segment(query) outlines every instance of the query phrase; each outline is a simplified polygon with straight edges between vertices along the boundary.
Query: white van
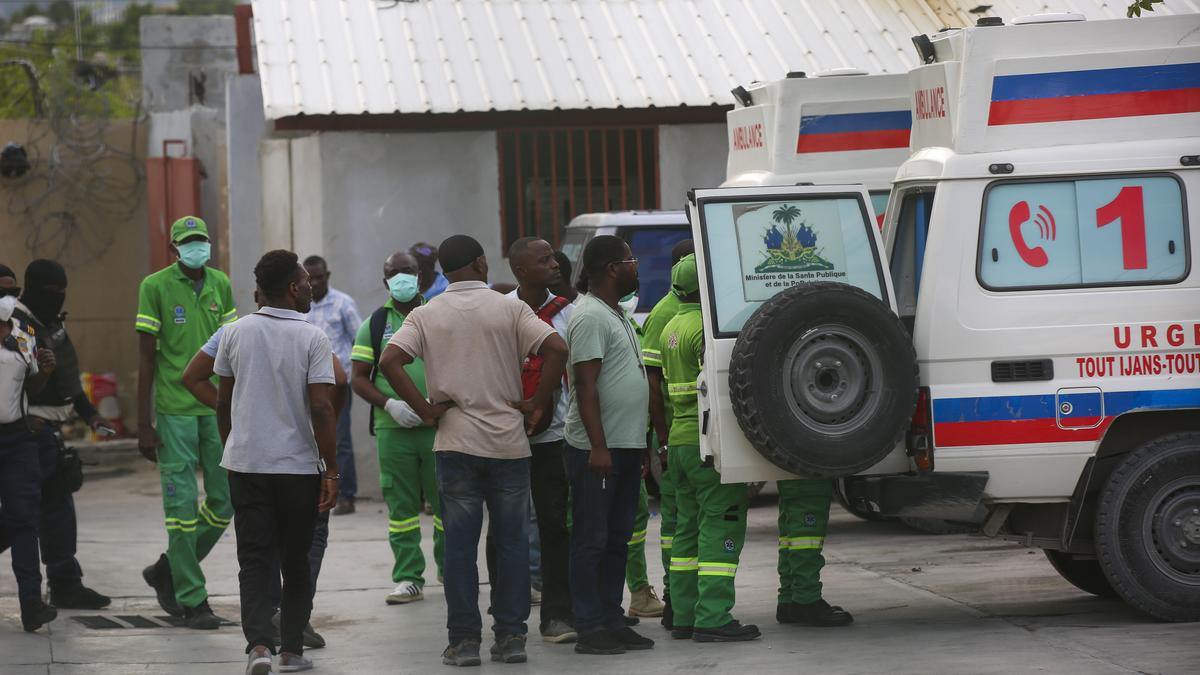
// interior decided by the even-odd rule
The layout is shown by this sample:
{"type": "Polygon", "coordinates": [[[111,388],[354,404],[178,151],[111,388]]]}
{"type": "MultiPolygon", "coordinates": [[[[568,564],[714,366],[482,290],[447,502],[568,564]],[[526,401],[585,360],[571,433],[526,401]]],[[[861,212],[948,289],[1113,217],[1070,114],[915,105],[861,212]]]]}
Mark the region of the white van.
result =
{"type": "Polygon", "coordinates": [[[726,482],[739,482],[801,475],[844,478],[847,494],[881,512],[961,520],[986,507],[985,532],[1042,548],[1063,576],[1087,592],[1118,596],[1149,615],[1166,620],[1200,620],[1200,275],[1194,269],[1200,242],[1200,14],[1087,23],[1074,16],[1050,15],[914,38],[923,65],[909,73],[913,154],[897,172],[881,241],[873,237],[866,191],[855,186],[698,190],[689,195],[706,315],[706,369],[701,381],[702,451],[713,454],[726,482]]]}

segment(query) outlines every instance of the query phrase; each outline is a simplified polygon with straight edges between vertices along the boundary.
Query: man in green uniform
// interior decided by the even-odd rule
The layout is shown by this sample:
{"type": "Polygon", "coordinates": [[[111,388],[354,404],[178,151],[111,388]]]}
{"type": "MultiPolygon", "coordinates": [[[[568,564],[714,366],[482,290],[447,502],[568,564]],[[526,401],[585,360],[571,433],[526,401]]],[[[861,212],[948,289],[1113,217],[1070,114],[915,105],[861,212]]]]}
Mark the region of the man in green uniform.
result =
{"type": "MultiPolygon", "coordinates": [[[[392,581],[398,585],[386,596],[387,605],[403,604],[423,600],[425,561],[421,547],[420,514],[422,510],[422,488],[434,507],[434,555],[439,578],[442,574],[444,535],[441,521],[433,451],[435,430],[422,424],[421,419],[397,395],[377,366],[378,356],[409,313],[424,302],[419,290],[418,260],[408,252],[396,252],[384,262],[384,282],[391,298],[359,328],[351,354],[353,391],[372,406],[372,422],[380,464],[380,484],[389,512],[389,540],[394,558],[392,581]]],[[[415,359],[404,368],[423,396],[427,395],[423,360],[415,359]]]]}
{"type": "MultiPolygon", "coordinates": [[[[656,304],[647,317],[641,330],[641,342],[642,354],[651,389],[650,404],[650,417],[654,436],[650,448],[659,455],[657,459],[665,468],[668,464],[667,443],[671,421],[671,407],[665,404],[667,391],[662,372],[662,358],[660,340],[663,327],[675,316],[681,301],[672,288],[656,304]]],[[[662,564],[664,568],[662,625],[670,631],[673,618],[670,595],[669,578],[670,561],[676,524],[676,506],[675,491],[670,472],[664,468],[659,479],[660,499],[660,535],[662,564]]],[[[672,267],[685,256],[694,253],[693,241],[689,239],[678,242],[671,251],[672,267]]],[[[635,539],[638,530],[646,530],[640,519],[635,525],[635,539]]]]}
{"type": "Polygon", "coordinates": [[[668,440],[668,469],[675,487],[677,518],[669,569],[673,614],[672,638],[706,642],[749,641],[761,636],[757,626],[741,624],[730,615],[735,599],[734,581],[746,530],[748,494],[745,484],[724,484],[710,462],[701,460],[699,450],[699,420],[696,381],[703,365],[704,337],[695,256],[689,254],[672,268],[672,288],[682,299],[677,314],[664,326],[660,341],[663,368],[673,417],[668,440]]]}
{"type": "Polygon", "coordinates": [[[797,479],[778,482],[779,498],[779,551],[778,568],[780,583],[776,618],[780,624],[801,624],[817,626],[846,626],[853,622],[851,614],[840,607],[829,605],[822,597],[821,571],[825,562],[822,553],[832,498],[832,482],[828,480],[797,479]]]}
{"type": "Polygon", "coordinates": [[[148,460],[158,462],[168,541],[167,552],[154,564],[143,570],[143,578],[154,588],[163,611],[183,617],[188,628],[217,629],[222,621],[211,610],[200,563],[219,539],[232,518],[227,475],[219,465],[223,452],[214,410],[197,401],[182,383],[182,370],[218,327],[236,320],[237,313],[227,275],[206,265],[211,254],[207,226],[200,218],[188,216],[175,221],[170,230],[171,245],[179,261],[145,278],[140,285],[135,328],[139,335],[139,374],[138,378],[139,450],[148,460]],[[200,501],[195,472],[198,466],[204,474],[205,499],[200,501]]]}

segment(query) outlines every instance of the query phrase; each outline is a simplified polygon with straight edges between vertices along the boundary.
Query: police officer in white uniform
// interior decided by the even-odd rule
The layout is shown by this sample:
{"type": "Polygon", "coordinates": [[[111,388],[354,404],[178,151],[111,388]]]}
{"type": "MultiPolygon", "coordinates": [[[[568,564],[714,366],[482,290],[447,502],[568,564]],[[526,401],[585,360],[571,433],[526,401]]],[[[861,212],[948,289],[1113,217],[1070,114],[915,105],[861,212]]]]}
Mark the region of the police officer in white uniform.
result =
{"type": "Polygon", "coordinates": [[[41,495],[41,476],[38,449],[26,419],[26,390],[37,391],[55,368],[54,355],[48,350],[37,351],[34,336],[20,329],[12,316],[20,290],[11,269],[0,264],[0,398],[0,517],[7,542],[11,547],[12,567],[17,580],[23,628],[30,633],[56,618],[58,611],[41,600],[41,577],[37,531],[39,506],[41,495]]]}

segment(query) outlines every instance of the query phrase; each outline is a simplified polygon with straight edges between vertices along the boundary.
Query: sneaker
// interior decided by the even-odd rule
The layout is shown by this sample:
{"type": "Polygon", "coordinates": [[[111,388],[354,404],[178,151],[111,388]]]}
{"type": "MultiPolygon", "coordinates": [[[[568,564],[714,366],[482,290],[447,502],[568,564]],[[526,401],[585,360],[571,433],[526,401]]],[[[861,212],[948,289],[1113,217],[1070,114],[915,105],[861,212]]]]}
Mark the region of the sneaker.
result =
{"type": "Polygon", "coordinates": [[[693,628],[692,641],[697,642],[737,642],[754,640],[762,636],[756,625],[742,625],[738,620],[732,620],[723,626],[715,628],[693,628]]]}
{"type": "Polygon", "coordinates": [[[557,619],[552,619],[545,623],[541,628],[540,632],[544,641],[552,643],[562,644],[575,642],[577,638],[577,634],[573,626],[565,621],[557,619]]]}
{"type": "Polygon", "coordinates": [[[55,607],[47,604],[38,597],[21,602],[21,618],[23,629],[27,632],[34,632],[57,617],[57,611],[55,607]]]}
{"type": "Polygon", "coordinates": [[[648,585],[642,588],[632,592],[628,613],[632,617],[658,618],[662,616],[664,611],[664,604],[657,596],[652,586],[648,585]]]}
{"type": "Polygon", "coordinates": [[[63,609],[77,609],[96,610],[104,608],[111,604],[111,598],[79,584],[66,588],[57,588],[52,586],[50,590],[50,601],[55,607],[63,609]]]}
{"type": "Polygon", "coordinates": [[[693,636],[694,629],[691,627],[673,626],[670,631],[671,639],[682,640],[690,640],[693,636]]]}
{"type": "Polygon", "coordinates": [[[405,604],[418,601],[423,600],[423,595],[422,588],[412,581],[403,581],[397,585],[393,591],[386,596],[386,604],[391,605],[405,604]]]}
{"type": "Polygon", "coordinates": [[[480,640],[471,637],[449,645],[442,654],[442,661],[444,665],[461,667],[478,666],[482,663],[479,653],[480,640]]]}
{"type": "Polygon", "coordinates": [[[579,637],[574,649],[577,654],[603,655],[617,655],[626,653],[626,647],[611,632],[602,630],[595,633],[579,637]]]}
{"type": "Polygon", "coordinates": [[[272,671],[272,657],[270,651],[264,646],[255,646],[249,653],[246,671],[246,675],[269,675],[272,671]]]}
{"type": "Polygon", "coordinates": [[[654,640],[643,636],[639,634],[631,628],[626,627],[619,631],[609,633],[614,637],[622,644],[627,651],[648,650],[653,648],[655,644],[654,640]]]}
{"type": "Polygon", "coordinates": [[[313,662],[306,657],[288,652],[281,652],[276,670],[278,672],[296,672],[313,670],[313,662]]]}
{"type": "MultiPolygon", "coordinates": [[[[787,620],[779,623],[787,623],[800,624],[819,627],[840,627],[849,625],[854,622],[851,614],[839,606],[832,606],[822,598],[810,603],[788,603],[783,615],[787,620]]],[[[780,619],[780,612],[777,608],[777,619],[780,619]]]]}
{"type": "Polygon", "coordinates": [[[540,605],[542,602],[542,592],[535,588],[531,588],[530,599],[531,605],[540,605]]]}
{"type": "Polygon", "coordinates": [[[201,630],[214,630],[219,628],[223,620],[215,615],[207,600],[194,608],[184,607],[184,624],[187,628],[201,630]]]}
{"type": "Polygon", "coordinates": [[[513,634],[499,638],[491,648],[491,661],[506,663],[523,663],[527,661],[527,656],[525,648],[526,636],[513,634]]]}
{"type": "Polygon", "coordinates": [[[625,626],[630,627],[639,625],[640,619],[636,617],[626,615],[622,617],[625,626]]]}
{"type": "Polygon", "coordinates": [[[334,509],[331,511],[333,516],[347,515],[355,513],[355,503],[353,499],[339,498],[334,509]]]}
{"type": "Polygon", "coordinates": [[[143,569],[142,575],[145,582],[155,590],[158,603],[164,612],[171,616],[178,617],[184,617],[184,611],[176,599],[173,584],[169,562],[165,554],[161,554],[159,559],[153,564],[143,569]]]}

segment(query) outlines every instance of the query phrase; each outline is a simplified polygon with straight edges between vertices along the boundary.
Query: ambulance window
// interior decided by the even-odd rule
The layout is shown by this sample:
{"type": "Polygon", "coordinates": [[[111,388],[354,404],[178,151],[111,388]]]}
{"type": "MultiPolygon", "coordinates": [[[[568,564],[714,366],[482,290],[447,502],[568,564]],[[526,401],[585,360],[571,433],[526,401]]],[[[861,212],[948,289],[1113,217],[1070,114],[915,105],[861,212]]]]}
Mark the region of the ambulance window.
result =
{"type": "MultiPolygon", "coordinates": [[[[580,267],[580,262],[582,251],[586,243],[594,233],[593,229],[589,228],[577,227],[577,228],[567,228],[560,250],[572,264],[572,276],[577,278],[580,267]]],[[[568,280],[573,284],[575,279],[568,280]]]]}
{"type": "Polygon", "coordinates": [[[912,319],[916,313],[921,274],[923,267],[925,247],[934,198],[934,191],[931,186],[906,190],[903,195],[890,262],[890,268],[899,316],[912,331],[912,319]]]}
{"type": "Polygon", "coordinates": [[[877,227],[882,228],[883,221],[890,194],[890,191],[871,191],[869,194],[877,227]]]}
{"type": "Polygon", "coordinates": [[[670,286],[671,264],[671,249],[680,241],[691,238],[691,228],[687,224],[671,227],[641,228],[625,228],[619,234],[628,242],[633,255],[639,262],[639,303],[636,312],[649,312],[653,307],[667,292],[670,286]]]}
{"type": "Polygon", "coordinates": [[[1189,268],[1182,189],[1175,177],[1159,175],[993,184],[985,193],[978,274],[982,286],[995,290],[1171,283],[1184,279],[1189,268]]]}
{"type": "Polygon", "coordinates": [[[711,296],[717,334],[720,338],[735,335],[760,304],[782,290],[806,281],[833,281],[857,286],[886,302],[872,230],[875,226],[873,214],[858,195],[825,195],[792,198],[732,201],[702,200],[699,205],[705,237],[711,296]]]}

